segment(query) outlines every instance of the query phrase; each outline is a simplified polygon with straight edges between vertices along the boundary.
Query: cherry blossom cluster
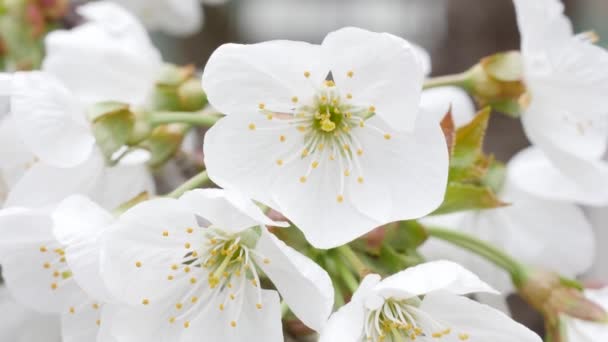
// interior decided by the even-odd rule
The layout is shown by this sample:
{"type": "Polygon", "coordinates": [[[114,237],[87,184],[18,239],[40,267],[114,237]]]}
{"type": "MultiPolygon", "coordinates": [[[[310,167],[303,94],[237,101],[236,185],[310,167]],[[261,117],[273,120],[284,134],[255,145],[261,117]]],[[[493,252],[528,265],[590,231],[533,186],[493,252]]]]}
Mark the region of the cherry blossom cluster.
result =
{"type": "MultiPolygon", "coordinates": [[[[76,27],[43,30],[44,53],[39,66],[0,62],[7,72],[0,73],[0,263],[2,270],[0,340],[28,342],[162,342],[228,341],[281,342],[296,323],[317,334],[320,342],[402,342],[406,341],[539,342],[542,338],[504,312],[504,296],[516,292],[545,317],[548,339],[553,342],[608,342],[608,288],[587,289],[576,279],[595,263],[595,233],[581,206],[608,206],[608,112],[603,104],[608,93],[608,52],[595,44],[598,38],[593,32],[575,34],[559,0],[514,0],[522,49],[490,56],[461,74],[432,78],[430,56],[423,48],[391,34],[347,27],[328,33],[321,44],[282,40],[250,44],[225,44],[216,49],[199,75],[193,68],[168,65],[151,41],[146,30],[160,30],[179,35],[196,32],[202,23],[199,0],[110,0],[73,5],[80,20],[76,27]],[[482,151],[490,109],[476,110],[476,104],[518,117],[531,144],[505,165],[482,151]],[[198,173],[169,193],[158,191],[154,177],[162,167],[194,152],[203,150],[198,173]],[[203,146],[187,147],[197,128],[204,130],[203,146]]],[[[35,3],[51,21],[69,9],[65,1],[35,3]]]]}

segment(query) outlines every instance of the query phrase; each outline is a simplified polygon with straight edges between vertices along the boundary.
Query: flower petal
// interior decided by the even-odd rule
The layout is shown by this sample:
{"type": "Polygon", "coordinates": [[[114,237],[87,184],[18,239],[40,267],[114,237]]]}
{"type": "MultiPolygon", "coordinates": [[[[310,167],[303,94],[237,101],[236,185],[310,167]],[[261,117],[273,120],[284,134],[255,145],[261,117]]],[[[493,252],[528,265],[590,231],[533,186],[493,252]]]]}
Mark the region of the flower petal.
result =
{"type": "Polygon", "coordinates": [[[490,307],[476,302],[465,297],[455,295],[451,293],[440,292],[426,295],[423,300],[420,309],[434,319],[447,325],[451,330],[451,335],[454,341],[456,341],[456,336],[467,336],[472,340],[500,342],[509,342],[513,341],[524,342],[542,342],[541,338],[533,332],[501,312],[490,307]]]}
{"type": "Polygon", "coordinates": [[[411,133],[399,133],[389,129],[373,118],[368,120],[366,126],[374,125],[390,135],[390,141],[373,129],[361,129],[353,132],[353,136],[358,140],[363,152],[357,159],[361,169],[358,175],[356,168],[352,176],[347,179],[346,199],[352,198],[353,205],[361,212],[383,224],[394,221],[418,218],[428,214],[434,210],[443,202],[447,181],[449,158],[445,138],[439,124],[429,115],[420,118],[415,131],[411,133]],[[357,176],[361,176],[364,182],[360,182],[357,176]]]}
{"type": "Polygon", "coordinates": [[[365,277],[357,290],[354,294],[350,302],[343,306],[336,312],[332,314],[327,323],[320,336],[319,342],[331,342],[335,341],[356,342],[360,342],[363,333],[365,309],[363,305],[363,302],[373,289],[380,281],[380,275],[372,274],[365,277]]]}
{"type": "Polygon", "coordinates": [[[0,322],[0,341],[7,341],[30,342],[38,342],[42,341],[49,342],[60,342],[61,340],[59,319],[58,315],[41,314],[31,310],[19,304],[12,299],[5,286],[0,289],[0,310],[3,314],[3,318],[0,322]]]}
{"type": "Polygon", "coordinates": [[[33,165],[14,186],[9,194],[6,202],[6,206],[42,207],[56,203],[73,194],[88,194],[93,191],[97,179],[99,179],[103,171],[103,161],[100,155],[93,154],[88,160],[75,167],[67,168],[59,168],[40,162],[33,165]]]}
{"type": "Polygon", "coordinates": [[[209,101],[217,110],[225,114],[253,116],[260,111],[260,107],[276,112],[291,113],[294,106],[291,99],[296,95],[301,102],[312,98],[316,88],[320,86],[329,72],[329,68],[320,65],[320,46],[314,45],[302,42],[286,41],[269,41],[251,45],[231,44],[225,44],[219,47],[212,55],[206,65],[202,79],[203,88],[207,94],[209,101]],[[304,76],[306,72],[310,73],[308,77],[304,76]]]}
{"type": "Polygon", "coordinates": [[[524,51],[538,49],[550,44],[558,44],[556,43],[572,37],[572,26],[570,22],[563,14],[564,6],[560,0],[542,0],[538,1],[514,0],[519,30],[522,37],[522,47],[524,51]]]}
{"type": "Polygon", "coordinates": [[[77,12],[88,20],[82,25],[70,30],[56,30],[48,34],[45,40],[46,56],[43,62],[42,70],[49,72],[57,77],[87,105],[102,101],[121,101],[133,104],[142,104],[150,94],[156,78],[161,70],[162,62],[159,51],[153,46],[145,30],[134,17],[121,7],[110,2],[96,2],[79,6],[77,12]]]}
{"type": "Polygon", "coordinates": [[[478,292],[497,293],[497,292],[471,272],[459,265],[449,261],[434,261],[412,267],[391,276],[383,280],[374,290],[384,298],[397,298],[404,299],[427,294],[438,291],[445,291],[453,294],[462,295],[478,292]]]}
{"type": "Polygon", "coordinates": [[[265,229],[262,229],[262,234],[255,248],[259,255],[254,256],[256,263],[270,279],[294,314],[307,326],[318,331],[322,329],[333,308],[334,300],[334,293],[332,283],[326,271],[314,262],[287,245],[265,229]]]}
{"type": "Polygon", "coordinates": [[[108,326],[102,325],[101,336],[107,339],[98,342],[170,342],[181,341],[181,337],[185,330],[182,325],[170,324],[167,320],[164,311],[152,307],[146,308],[135,308],[127,306],[109,305],[105,305],[102,314],[102,323],[107,322],[108,326]]]}
{"type": "Polygon", "coordinates": [[[54,223],[54,233],[58,240],[66,246],[66,258],[75,280],[84,291],[91,297],[103,302],[108,302],[111,298],[103,283],[100,272],[100,239],[102,232],[115,220],[111,214],[87,198],[79,195],[74,195],[62,201],[54,211],[52,216],[54,223]]]}
{"type": "Polygon", "coordinates": [[[84,301],[79,305],[72,307],[70,312],[61,315],[61,327],[63,342],[97,341],[97,338],[99,330],[101,313],[98,304],[90,301],[84,301]]]}
{"type": "Polygon", "coordinates": [[[25,72],[15,74],[13,81],[13,95],[11,101],[11,114],[16,118],[15,123],[21,138],[37,157],[48,164],[61,167],[72,167],[86,160],[91,154],[95,141],[84,113],[77,103],[75,97],[59,81],[48,74],[40,72],[25,72]]]}
{"type": "Polygon", "coordinates": [[[196,227],[196,221],[193,213],[174,199],[160,198],[143,202],[125,212],[114,225],[105,232],[102,243],[102,262],[101,272],[108,290],[118,299],[130,305],[157,304],[169,298],[175,293],[189,290],[188,283],[185,278],[198,271],[194,267],[191,274],[186,273],[182,263],[184,256],[189,250],[184,246],[197,236],[187,233],[187,228],[196,227]],[[171,281],[166,277],[173,275],[171,281]]]}
{"type": "Polygon", "coordinates": [[[424,111],[424,115],[433,115],[439,123],[447,113],[451,110],[452,116],[456,127],[460,127],[468,123],[475,115],[475,106],[471,98],[465,91],[460,88],[448,86],[429,89],[422,92],[420,106],[424,111]]]}
{"type": "Polygon", "coordinates": [[[60,247],[52,233],[52,221],[49,215],[43,212],[26,209],[10,208],[0,212],[0,228],[3,237],[0,241],[0,261],[6,286],[17,301],[40,312],[51,313],[67,312],[67,308],[84,300],[86,296],[72,279],[68,269],[60,259],[60,255],[53,250],[60,247]]]}
{"type": "Polygon", "coordinates": [[[202,15],[202,8],[199,0],[166,0],[162,1],[134,0],[127,1],[111,0],[118,3],[123,6],[140,19],[148,29],[155,31],[158,30],[172,35],[181,36],[186,36],[197,32],[201,29],[204,19],[202,15]]]}
{"type": "MultiPolygon", "coordinates": [[[[283,335],[279,297],[276,291],[266,290],[261,290],[263,309],[256,308],[258,302],[257,291],[253,286],[246,286],[243,294],[244,300],[240,313],[236,312],[238,310],[235,305],[228,306],[224,311],[202,314],[190,324],[193,329],[185,332],[181,342],[199,342],[202,335],[210,341],[240,342],[249,340],[253,337],[270,342],[284,342],[283,335]],[[237,323],[234,327],[230,325],[233,322],[237,323]]],[[[211,306],[213,310],[224,300],[218,297],[218,301],[211,306]]]]}
{"type": "Polygon", "coordinates": [[[252,227],[260,225],[285,226],[285,223],[274,222],[266,216],[263,213],[255,204],[240,194],[232,191],[217,189],[196,189],[188,192],[181,196],[179,201],[193,210],[192,212],[211,222],[215,226],[229,233],[236,233],[252,227]]]}
{"type": "MultiPolygon", "coordinates": [[[[592,205],[600,205],[608,203],[608,194],[605,190],[608,186],[608,163],[600,161],[586,161],[573,155],[553,150],[552,157],[548,156],[539,149],[531,147],[518,153],[509,164],[509,172],[512,176],[513,182],[520,188],[542,198],[557,200],[572,201],[592,205]]],[[[545,147],[545,152],[549,151],[545,147]]]]}
{"type": "Polygon", "coordinates": [[[110,167],[105,167],[101,176],[89,194],[93,200],[104,208],[113,210],[127,201],[145,192],[150,195],[155,195],[155,184],[151,173],[146,164],[125,165],[120,164],[110,167]]]}
{"type": "Polygon", "coordinates": [[[346,93],[351,93],[355,101],[376,107],[376,114],[393,129],[399,131],[412,131],[415,125],[424,74],[419,55],[410,43],[396,36],[386,33],[376,33],[353,27],[348,27],[333,32],[327,35],[322,44],[323,58],[330,66],[335,83],[340,90],[346,93]]]}

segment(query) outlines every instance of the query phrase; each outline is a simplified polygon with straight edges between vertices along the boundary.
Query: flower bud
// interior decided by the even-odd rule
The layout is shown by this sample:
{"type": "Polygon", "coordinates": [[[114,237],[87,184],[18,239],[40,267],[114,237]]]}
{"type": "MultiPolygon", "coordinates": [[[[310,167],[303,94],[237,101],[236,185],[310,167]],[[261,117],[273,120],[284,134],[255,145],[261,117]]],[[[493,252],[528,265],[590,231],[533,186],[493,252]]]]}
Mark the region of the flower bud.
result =
{"type": "Polygon", "coordinates": [[[608,313],[598,304],[586,298],[580,287],[573,281],[565,279],[555,273],[542,270],[536,270],[528,273],[518,286],[519,294],[538,311],[545,316],[549,330],[556,332],[559,331],[560,318],[566,316],[584,321],[608,323],[608,313]]]}
{"type": "Polygon", "coordinates": [[[92,121],[93,133],[96,139],[97,144],[108,161],[113,162],[115,158],[114,153],[118,151],[127,144],[132,133],[134,125],[134,114],[132,113],[128,104],[117,102],[102,102],[94,105],[89,109],[89,116],[92,121]]]}
{"type": "Polygon", "coordinates": [[[511,52],[500,53],[487,57],[483,58],[480,62],[468,71],[468,78],[466,86],[480,106],[490,106],[496,110],[516,117],[521,111],[521,109],[527,106],[529,98],[526,92],[526,88],[523,82],[523,70],[520,52],[513,51],[511,52]]]}
{"type": "Polygon", "coordinates": [[[195,72],[195,68],[191,65],[182,67],[173,65],[166,65],[164,71],[156,84],[154,95],[154,109],[158,111],[197,111],[202,109],[207,103],[207,98],[202,89],[201,83],[195,72]]]}
{"type": "Polygon", "coordinates": [[[139,145],[146,149],[151,153],[151,157],[149,161],[150,166],[155,167],[159,167],[172,158],[179,149],[189,126],[182,124],[169,124],[154,128],[148,138],[139,145]]]}

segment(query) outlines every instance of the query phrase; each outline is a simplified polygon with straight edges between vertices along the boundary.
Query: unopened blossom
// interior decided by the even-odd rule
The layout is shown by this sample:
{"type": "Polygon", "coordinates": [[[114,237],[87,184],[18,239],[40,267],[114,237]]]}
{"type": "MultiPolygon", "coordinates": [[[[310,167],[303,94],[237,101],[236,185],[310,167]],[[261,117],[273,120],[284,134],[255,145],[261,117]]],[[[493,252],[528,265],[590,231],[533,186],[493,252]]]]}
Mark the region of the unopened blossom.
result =
{"type": "Polygon", "coordinates": [[[446,261],[436,261],[410,268],[382,280],[375,274],[369,275],[365,278],[349,303],[332,315],[320,338],[320,342],[368,342],[437,341],[446,341],[541,342],[540,337],[502,313],[496,310],[467,298],[465,295],[479,292],[496,293],[493,289],[472,273],[457,264],[446,261]]]}
{"type": "Polygon", "coordinates": [[[151,42],[145,29],[137,19],[122,7],[108,1],[98,1],[78,6],[76,10],[85,22],[70,30],[54,30],[45,37],[45,55],[42,66],[42,70],[56,77],[76,96],[81,103],[88,105],[103,101],[119,101],[142,106],[150,95],[156,80],[162,69],[162,59],[159,51],[151,42]]]}
{"type": "Polygon", "coordinates": [[[0,341],[31,342],[61,342],[59,315],[49,314],[42,314],[32,310],[16,302],[10,295],[5,287],[0,287],[0,312],[4,313],[0,324],[0,341]]]}
{"type": "Polygon", "coordinates": [[[526,108],[522,116],[525,132],[535,146],[521,152],[514,162],[517,182],[525,189],[543,197],[561,200],[567,200],[594,205],[608,204],[608,162],[604,159],[608,138],[608,111],[605,107],[605,98],[608,91],[608,51],[594,44],[598,38],[593,32],[574,34],[571,23],[563,14],[564,5],[558,0],[514,0],[522,44],[523,74],[527,92],[522,103],[526,108]]]}
{"type": "MultiPolygon", "coordinates": [[[[587,342],[604,341],[608,340],[608,319],[604,322],[590,322],[565,316],[565,319],[567,342],[587,342]]],[[[601,306],[604,310],[608,311],[608,287],[600,289],[585,289],[585,297],[590,300],[601,306]]]]}
{"type": "Polygon", "coordinates": [[[271,41],[252,45],[226,44],[217,49],[210,58],[203,75],[203,87],[211,104],[226,116],[207,132],[204,144],[205,161],[211,180],[225,188],[236,189],[282,213],[302,230],[310,242],[318,248],[331,248],[350,241],[387,222],[420,217],[432,211],[442,202],[447,178],[448,153],[444,137],[437,121],[430,115],[420,114],[419,106],[423,75],[422,60],[408,42],[387,33],[375,33],[356,28],[345,28],[328,34],[321,45],[292,41],[271,41]]]}
{"type": "Polygon", "coordinates": [[[129,307],[118,312],[112,328],[112,335],[123,341],[137,342],[154,340],[179,342],[200,340],[237,342],[255,338],[265,341],[283,341],[278,291],[262,289],[262,271],[274,285],[294,314],[308,326],[318,331],[322,328],[333,307],[333,290],[330,279],[323,269],[269,233],[264,225],[285,225],[270,220],[253,203],[237,194],[217,189],[199,189],[187,193],[178,199],[161,198],[140,203],[123,214],[105,236],[102,248],[102,274],[110,293],[129,307]]]}

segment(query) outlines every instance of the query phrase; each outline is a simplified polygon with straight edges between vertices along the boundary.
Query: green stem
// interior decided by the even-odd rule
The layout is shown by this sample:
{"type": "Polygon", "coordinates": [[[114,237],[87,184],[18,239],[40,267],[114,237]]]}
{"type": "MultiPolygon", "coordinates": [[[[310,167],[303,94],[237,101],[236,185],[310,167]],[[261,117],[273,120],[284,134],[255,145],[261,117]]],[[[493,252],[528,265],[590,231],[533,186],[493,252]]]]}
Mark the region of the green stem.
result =
{"type": "Polygon", "coordinates": [[[178,198],[184,193],[188,191],[198,187],[209,182],[209,178],[206,170],[204,170],[187,181],[173,191],[167,195],[167,197],[178,198]]]}
{"type": "Polygon", "coordinates": [[[348,262],[353,269],[359,276],[361,279],[369,273],[369,269],[363,262],[356,254],[349,245],[344,245],[337,248],[336,247],[336,251],[344,258],[346,262],[348,262]]]}
{"type": "Polygon", "coordinates": [[[427,79],[424,83],[423,89],[428,89],[436,87],[449,86],[454,86],[463,88],[467,88],[467,84],[469,80],[469,76],[468,72],[462,72],[464,73],[443,76],[435,77],[427,79]]]}
{"type": "Polygon", "coordinates": [[[351,293],[354,293],[357,289],[359,285],[359,284],[357,280],[349,267],[345,265],[344,266],[340,265],[339,269],[340,275],[340,277],[343,282],[348,288],[351,293]]]}
{"type": "Polygon", "coordinates": [[[148,118],[152,126],[155,126],[172,123],[184,123],[194,125],[196,126],[209,127],[213,126],[221,117],[217,115],[209,114],[202,114],[199,112],[155,112],[150,114],[148,118]]]}
{"type": "Polygon", "coordinates": [[[512,257],[501,250],[491,245],[486,242],[469,235],[460,232],[436,227],[427,227],[427,231],[430,236],[434,237],[458,246],[482,257],[509,272],[515,283],[519,283],[525,276],[526,270],[524,266],[512,257]]]}

